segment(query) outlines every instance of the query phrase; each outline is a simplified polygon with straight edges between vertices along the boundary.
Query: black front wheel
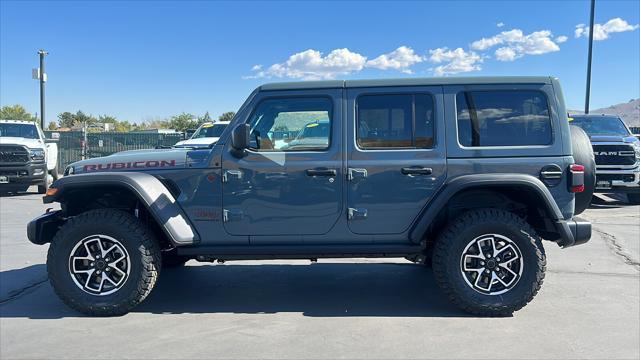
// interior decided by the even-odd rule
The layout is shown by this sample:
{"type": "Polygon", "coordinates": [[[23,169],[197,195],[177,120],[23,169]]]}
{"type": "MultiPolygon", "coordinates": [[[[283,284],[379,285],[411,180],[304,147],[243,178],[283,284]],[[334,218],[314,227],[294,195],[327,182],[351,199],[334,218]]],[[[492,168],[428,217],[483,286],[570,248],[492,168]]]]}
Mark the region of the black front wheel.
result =
{"type": "Polygon", "coordinates": [[[451,222],[441,234],[436,242],[433,259],[433,271],[438,284],[453,303],[469,313],[484,316],[507,316],[520,309],[533,299],[541,286],[545,275],[546,259],[541,240],[535,232],[523,219],[512,213],[496,209],[482,209],[467,212],[451,222]]]}
{"type": "Polygon", "coordinates": [[[151,232],[135,217],[127,212],[111,209],[98,209],[83,213],[70,219],[62,226],[54,238],[48,250],[47,267],[50,281],[57,295],[70,307],[86,314],[101,316],[112,316],[125,314],[146,298],[155,285],[161,266],[160,249],[151,232]]]}

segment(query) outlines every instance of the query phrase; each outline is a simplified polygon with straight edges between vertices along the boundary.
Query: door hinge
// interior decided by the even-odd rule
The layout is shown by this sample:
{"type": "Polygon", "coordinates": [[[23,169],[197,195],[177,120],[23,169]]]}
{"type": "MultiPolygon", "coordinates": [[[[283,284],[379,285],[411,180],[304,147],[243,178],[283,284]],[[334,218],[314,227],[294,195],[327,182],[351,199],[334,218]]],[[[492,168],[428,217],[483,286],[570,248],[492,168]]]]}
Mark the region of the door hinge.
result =
{"type": "Polygon", "coordinates": [[[242,171],[238,170],[226,170],[223,172],[222,181],[224,183],[228,182],[232,179],[230,178],[237,178],[238,180],[242,179],[242,171]]]}
{"type": "Polygon", "coordinates": [[[352,181],[357,178],[366,178],[368,174],[367,169],[361,168],[348,168],[347,175],[347,177],[348,181],[352,181]]]}
{"type": "Polygon", "coordinates": [[[367,217],[367,209],[361,208],[348,208],[348,219],[351,220],[359,220],[366,219],[367,217]]]}

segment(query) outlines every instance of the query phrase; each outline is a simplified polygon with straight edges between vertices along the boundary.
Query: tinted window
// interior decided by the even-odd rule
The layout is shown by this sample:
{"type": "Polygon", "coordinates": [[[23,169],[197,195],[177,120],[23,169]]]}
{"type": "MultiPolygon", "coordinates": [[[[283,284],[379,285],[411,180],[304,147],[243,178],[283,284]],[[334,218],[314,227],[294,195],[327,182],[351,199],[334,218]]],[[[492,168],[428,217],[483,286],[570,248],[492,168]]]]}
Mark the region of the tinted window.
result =
{"type": "Polygon", "coordinates": [[[269,99],[260,103],[250,119],[252,147],[262,151],[286,151],[323,150],[328,148],[330,136],[332,105],[330,98],[284,98],[280,99],[269,99]]]}
{"type": "Polygon", "coordinates": [[[548,105],[546,97],[541,91],[493,91],[461,92],[456,95],[457,109],[458,137],[461,145],[465,146],[511,146],[544,145],[550,144],[552,139],[552,131],[548,105]]]}
{"type": "Polygon", "coordinates": [[[625,136],[630,136],[629,131],[618,117],[604,116],[587,117],[581,116],[574,116],[569,119],[570,124],[579,126],[589,135],[602,135],[625,136]]]}
{"type": "Polygon", "coordinates": [[[37,139],[39,138],[37,128],[35,125],[28,124],[10,123],[0,123],[0,137],[20,137],[24,138],[37,139]]]}
{"type": "Polygon", "coordinates": [[[227,124],[204,124],[194,133],[192,137],[193,139],[197,138],[214,137],[220,137],[223,132],[227,126],[227,124]]]}
{"type": "Polygon", "coordinates": [[[433,98],[426,94],[397,94],[393,95],[365,95],[358,98],[357,129],[357,140],[358,146],[364,149],[379,148],[409,148],[413,147],[428,148],[433,146],[434,126],[434,107],[433,98]]]}

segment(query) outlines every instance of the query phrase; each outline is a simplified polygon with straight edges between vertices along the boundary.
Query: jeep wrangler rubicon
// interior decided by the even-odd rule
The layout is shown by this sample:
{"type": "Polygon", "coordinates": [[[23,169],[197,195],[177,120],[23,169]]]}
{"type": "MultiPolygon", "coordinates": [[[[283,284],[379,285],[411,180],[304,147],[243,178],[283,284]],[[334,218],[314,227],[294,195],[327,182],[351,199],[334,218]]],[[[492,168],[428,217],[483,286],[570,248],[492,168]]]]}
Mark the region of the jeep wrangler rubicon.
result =
{"type": "Polygon", "coordinates": [[[60,202],[61,210],[48,212],[28,223],[28,238],[35,244],[50,243],[47,260],[48,275],[55,292],[68,306],[87,314],[106,316],[126,313],[150,294],[163,267],[183,265],[187,260],[307,259],[365,257],[404,257],[420,264],[432,264],[436,281],[451,301],[470,313],[485,316],[506,316],[525,306],[537,294],[545,275],[546,261],[542,238],[565,248],[589,241],[592,224],[574,216],[586,209],[593,190],[593,156],[588,138],[581,129],[570,127],[559,82],[551,77],[498,77],[331,81],[267,84],[254,90],[213,146],[131,151],[74,163],[65,170],[65,176],[54,183],[44,198],[44,203],[60,202]]]}

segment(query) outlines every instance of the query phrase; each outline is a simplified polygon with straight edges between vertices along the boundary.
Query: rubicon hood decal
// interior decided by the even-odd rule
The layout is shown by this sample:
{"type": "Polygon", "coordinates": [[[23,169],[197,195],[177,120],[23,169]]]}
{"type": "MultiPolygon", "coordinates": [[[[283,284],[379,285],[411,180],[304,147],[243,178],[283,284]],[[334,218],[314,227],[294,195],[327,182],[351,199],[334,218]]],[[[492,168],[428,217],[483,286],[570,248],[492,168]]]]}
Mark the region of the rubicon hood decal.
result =
{"type": "Polygon", "coordinates": [[[162,169],[184,167],[186,163],[187,153],[187,149],[162,149],[160,150],[146,150],[126,151],[103,157],[84,160],[72,164],[75,173],[109,171],[116,171],[162,169]]]}
{"type": "Polygon", "coordinates": [[[122,162],[115,162],[103,164],[102,163],[94,164],[85,164],[83,167],[84,172],[85,171],[114,170],[131,169],[167,167],[176,167],[176,160],[148,160],[146,161],[122,162]]]}

